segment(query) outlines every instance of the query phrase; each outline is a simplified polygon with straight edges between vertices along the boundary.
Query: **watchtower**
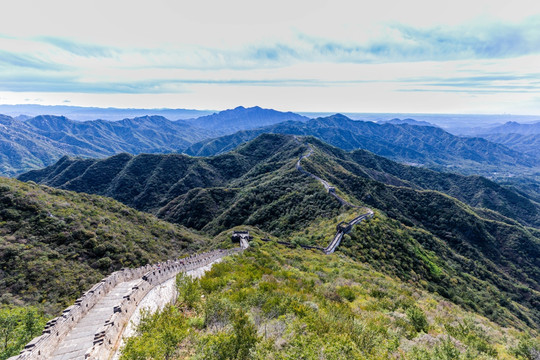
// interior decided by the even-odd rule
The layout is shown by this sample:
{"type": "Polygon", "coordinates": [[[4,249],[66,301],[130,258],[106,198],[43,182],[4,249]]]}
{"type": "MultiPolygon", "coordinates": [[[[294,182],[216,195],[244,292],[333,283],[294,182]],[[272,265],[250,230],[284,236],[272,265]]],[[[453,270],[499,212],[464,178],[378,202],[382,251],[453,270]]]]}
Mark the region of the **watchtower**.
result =
{"type": "Polygon", "coordinates": [[[231,241],[239,243],[243,237],[248,239],[250,238],[249,233],[249,231],[233,231],[233,233],[231,237],[231,241]]]}
{"type": "Polygon", "coordinates": [[[336,227],[336,231],[339,232],[347,233],[351,230],[352,226],[349,223],[341,221],[336,227]]]}

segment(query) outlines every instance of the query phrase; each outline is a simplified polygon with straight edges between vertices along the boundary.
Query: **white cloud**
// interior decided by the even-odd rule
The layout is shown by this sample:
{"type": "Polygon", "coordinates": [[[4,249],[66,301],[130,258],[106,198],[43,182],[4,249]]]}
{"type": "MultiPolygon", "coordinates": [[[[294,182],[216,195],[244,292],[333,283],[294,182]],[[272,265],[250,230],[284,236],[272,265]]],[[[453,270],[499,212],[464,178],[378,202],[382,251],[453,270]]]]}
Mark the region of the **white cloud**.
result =
{"type": "Polygon", "coordinates": [[[98,0],[83,2],[68,0],[32,1],[20,0],[4,6],[0,32],[0,87],[2,102],[15,102],[39,98],[45,103],[60,103],[67,99],[76,105],[224,108],[241,104],[310,111],[489,112],[540,112],[540,105],[534,97],[539,85],[537,66],[540,52],[540,2],[494,0],[441,2],[424,0],[335,1],[313,0],[260,2],[249,0],[213,1],[110,1],[98,0]]]}

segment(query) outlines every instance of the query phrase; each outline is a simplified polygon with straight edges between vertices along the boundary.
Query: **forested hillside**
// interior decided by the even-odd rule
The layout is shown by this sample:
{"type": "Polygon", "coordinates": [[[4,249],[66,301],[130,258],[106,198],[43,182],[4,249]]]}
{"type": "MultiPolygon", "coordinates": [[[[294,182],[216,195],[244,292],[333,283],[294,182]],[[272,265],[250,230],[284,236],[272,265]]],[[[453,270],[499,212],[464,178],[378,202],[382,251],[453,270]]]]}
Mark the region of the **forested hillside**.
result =
{"type": "Polygon", "coordinates": [[[0,290],[2,304],[21,305],[39,305],[49,316],[55,315],[107,274],[124,267],[135,267],[175,257],[200,248],[207,239],[184,228],[157,219],[152,215],[139,212],[111,199],[98,196],[71,192],[0,177],[0,290]]]}
{"type": "Polygon", "coordinates": [[[529,334],[510,328],[501,327],[471,311],[466,311],[439,296],[383,274],[380,267],[372,266],[342,255],[327,256],[311,251],[285,248],[259,241],[261,234],[254,233],[255,238],[250,249],[243,253],[215,266],[198,281],[182,277],[178,279],[179,294],[177,302],[154,314],[145,316],[135,337],[131,338],[123,350],[122,359],[251,359],[255,360],[278,359],[325,359],[329,360],[360,359],[444,360],[533,359],[540,346],[540,342],[529,334]]]}
{"type": "MultiPolygon", "coordinates": [[[[137,209],[152,212],[172,221],[188,222],[189,226],[201,229],[192,222],[207,224],[210,218],[233,226],[250,218],[258,225],[257,216],[265,208],[258,205],[268,205],[285,194],[308,200],[304,193],[316,185],[294,170],[293,164],[307,148],[290,136],[265,134],[229,153],[209,158],[191,157],[177,154],[163,155],[145,155],[134,156],[122,154],[101,160],[91,159],[84,160],[65,157],[55,164],[44,169],[29,172],[18,177],[24,181],[31,180],[51,186],[82,192],[94,193],[114,198],[137,209]],[[244,212],[242,216],[225,214],[226,210],[230,212],[244,212]],[[238,223],[232,223],[226,218],[232,218],[238,223]],[[222,214],[225,218],[213,219],[222,214]],[[276,188],[283,191],[275,193],[276,188]],[[268,191],[267,195],[258,193],[268,191]],[[194,211],[192,216],[188,207],[194,211]]],[[[457,198],[472,206],[489,208],[526,225],[540,225],[540,207],[525,197],[482,177],[440,173],[426,169],[403,165],[365,151],[348,152],[329,146],[314,138],[309,138],[310,142],[322,150],[318,152],[321,163],[329,165],[336,162],[343,169],[354,174],[383,184],[440,191],[457,198]]],[[[334,167],[323,165],[327,171],[333,171],[334,167]]]]}
{"type": "Polygon", "coordinates": [[[485,134],[481,136],[493,142],[502,144],[522,153],[527,154],[531,156],[540,157],[540,134],[529,134],[507,133],[499,133],[495,134],[485,134]]]}
{"type": "Polygon", "coordinates": [[[16,119],[0,114],[0,175],[12,176],[31,169],[39,168],[52,164],[64,155],[70,155],[99,158],[113,155],[121,152],[128,152],[134,154],[143,153],[164,153],[181,151],[192,143],[219,134],[202,128],[196,128],[187,122],[179,121],[171,121],[159,116],[147,116],[116,121],[97,120],[93,121],[73,121],[62,116],[39,116],[28,119],[16,119]]]}
{"type": "Polygon", "coordinates": [[[307,152],[306,142],[314,148],[314,154],[302,163],[305,169],[327,180],[352,202],[379,210],[373,220],[360,226],[344,242],[343,251],[353,258],[375,264],[386,272],[444,296],[501,324],[537,328],[540,323],[539,282],[540,274],[539,209],[537,204],[515,192],[483,178],[440,173],[399,164],[364,151],[347,152],[323,143],[315,138],[295,138],[291,136],[265,134],[227,154],[208,158],[194,158],[183,155],[142,155],[134,157],[126,154],[102,160],[79,160],[66,158],[49,168],[24,174],[21,178],[62,188],[111,196],[141,210],[153,212],[162,218],[204,231],[213,235],[238,225],[250,225],[282,238],[290,238],[293,242],[321,245],[345,210],[318,183],[294,169],[299,156],[307,152]]]}
{"type": "Polygon", "coordinates": [[[540,165],[538,158],[526,155],[502,145],[491,142],[481,138],[468,138],[455,136],[438,127],[388,123],[380,124],[364,121],[355,121],[338,114],[329,117],[313,119],[304,123],[291,121],[258,129],[241,131],[231,135],[203,141],[192,145],[184,152],[191,155],[208,156],[222,153],[229,151],[243,142],[251,140],[263,133],[271,133],[315,136],[325,142],[345,150],[364,149],[397,161],[442,169],[456,170],[465,173],[488,174],[504,171],[530,171],[540,165]]]}

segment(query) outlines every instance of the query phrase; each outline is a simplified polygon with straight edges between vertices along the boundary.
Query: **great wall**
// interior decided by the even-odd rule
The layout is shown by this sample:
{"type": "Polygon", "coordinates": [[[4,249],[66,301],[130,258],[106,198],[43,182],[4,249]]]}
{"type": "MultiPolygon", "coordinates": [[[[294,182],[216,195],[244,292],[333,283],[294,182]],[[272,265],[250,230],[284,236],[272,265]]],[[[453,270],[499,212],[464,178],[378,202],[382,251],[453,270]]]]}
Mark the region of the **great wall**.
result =
{"type": "MultiPolygon", "coordinates": [[[[99,282],[86,292],[71,306],[65,309],[60,316],[47,322],[42,334],[29,342],[19,354],[7,360],[51,360],[60,360],[108,359],[118,356],[124,332],[137,310],[140,310],[141,303],[152,290],[170,280],[181,272],[185,273],[207,267],[226,256],[241,252],[249,246],[248,240],[250,239],[248,232],[234,232],[233,239],[240,243],[240,247],[227,250],[217,250],[179,259],[133,269],[124,269],[113,273],[99,282]]],[[[361,214],[348,223],[340,223],[336,228],[336,234],[326,248],[302,246],[307,249],[318,249],[327,254],[333,253],[346,233],[357,223],[373,216],[373,211],[368,208],[366,213],[361,214]]],[[[331,195],[335,197],[342,205],[360,209],[340,197],[326,181],[304,170],[300,162],[313,154],[313,148],[308,144],[309,153],[301,156],[296,164],[297,170],[319,181],[331,195]]],[[[292,244],[279,241],[285,245],[292,244]]]]}
{"type": "MultiPolygon", "coordinates": [[[[325,249],[317,248],[321,250],[326,254],[332,254],[341,242],[344,235],[351,231],[352,227],[356,224],[368,218],[372,218],[374,214],[371,209],[365,207],[366,212],[360,214],[348,223],[341,223],[336,226],[336,234],[333,239],[325,249]]],[[[309,149],[307,154],[301,155],[296,164],[296,169],[302,173],[315,179],[323,185],[326,191],[344,206],[350,207],[354,209],[361,209],[362,207],[352,204],[338,195],[336,191],[335,187],[331,186],[327,181],[307,171],[302,168],[301,161],[313,155],[314,151],[311,145],[307,144],[308,149],[309,149]]],[[[297,137],[295,136],[295,140],[300,143],[297,137]]],[[[303,246],[306,248],[315,248],[308,246],[303,246]]]]}
{"type": "Polygon", "coordinates": [[[227,250],[218,250],[180,259],[134,269],[124,269],[113,273],[98,283],[76,300],[74,304],[63,311],[62,315],[48,322],[42,334],[28,343],[19,355],[10,358],[9,360],[38,359],[52,359],[56,360],[73,359],[106,359],[114,352],[123,331],[140,302],[151,289],[182,272],[186,272],[206,266],[226,256],[241,252],[243,247],[227,250]]]}

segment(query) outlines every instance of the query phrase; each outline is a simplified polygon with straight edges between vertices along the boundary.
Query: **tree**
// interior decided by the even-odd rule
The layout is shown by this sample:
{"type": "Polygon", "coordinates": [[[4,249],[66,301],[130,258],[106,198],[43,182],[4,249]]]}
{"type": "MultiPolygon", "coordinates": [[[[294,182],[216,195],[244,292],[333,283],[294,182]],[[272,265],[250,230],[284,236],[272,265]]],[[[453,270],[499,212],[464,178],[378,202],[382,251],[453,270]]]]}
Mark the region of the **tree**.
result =
{"type": "Polygon", "coordinates": [[[239,310],[235,314],[233,318],[234,343],[233,344],[237,360],[242,360],[249,359],[250,350],[255,346],[258,340],[257,333],[255,326],[251,322],[245,313],[239,310]]]}
{"type": "Polygon", "coordinates": [[[40,311],[33,307],[9,307],[0,307],[0,360],[3,360],[18,353],[26,343],[30,341],[34,337],[39,335],[45,324],[45,319],[40,311]]]}
{"type": "Polygon", "coordinates": [[[192,309],[199,303],[201,295],[201,291],[198,279],[192,278],[192,277],[181,272],[177,275],[176,280],[176,285],[178,296],[177,301],[180,303],[185,305],[188,309],[192,309]]]}

